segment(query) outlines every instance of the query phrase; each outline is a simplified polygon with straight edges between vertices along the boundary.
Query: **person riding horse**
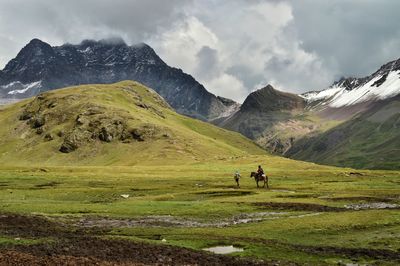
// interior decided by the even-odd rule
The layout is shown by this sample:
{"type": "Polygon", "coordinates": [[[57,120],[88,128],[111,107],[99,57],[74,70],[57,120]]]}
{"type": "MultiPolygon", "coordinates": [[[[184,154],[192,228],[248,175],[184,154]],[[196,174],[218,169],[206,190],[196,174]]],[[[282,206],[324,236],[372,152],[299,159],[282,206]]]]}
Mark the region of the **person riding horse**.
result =
{"type": "Polygon", "coordinates": [[[257,171],[258,172],[251,172],[251,173],[250,177],[254,177],[257,184],[257,187],[259,187],[259,183],[261,180],[264,184],[263,187],[267,186],[267,188],[269,188],[268,181],[268,176],[265,175],[264,171],[261,166],[262,165],[259,165],[257,171]]]}

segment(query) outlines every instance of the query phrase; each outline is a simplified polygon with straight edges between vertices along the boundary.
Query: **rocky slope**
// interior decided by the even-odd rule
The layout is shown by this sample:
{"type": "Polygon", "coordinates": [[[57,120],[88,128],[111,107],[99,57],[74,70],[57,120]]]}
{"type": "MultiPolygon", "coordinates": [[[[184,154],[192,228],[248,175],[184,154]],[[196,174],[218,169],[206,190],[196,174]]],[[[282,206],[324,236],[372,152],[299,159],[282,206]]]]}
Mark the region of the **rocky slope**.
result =
{"type": "Polygon", "coordinates": [[[283,92],[276,90],[270,85],[251,93],[246,99],[238,111],[232,115],[226,118],[213,121],[218,125],[231,130],[237,131],[250,138],[255,140],[259,144],[268,149],[279,154],[283,154],[291,145],[294,140],[291,136],[284,137],[282,133],[278,138],[277,133],[279,130],[284,131],[286,124],[291,124],[292,127],[297,127],[296,122],[296,116],[305,108],[305,100],[297,95],[283,92]]]}
{"type": "Polygon", "coordinates": [[[104,165],[113,164],[126,165],[159,163],[166,164],[170,162],[191,163],[201,160],[212,160],[250,154],[264,154],[263,150],[249,140],[237,133],[222,129],[201,121],[177,114],[156,92],[132,81],[125,81],[107,85],[84,85],[42,93],[35,97],[11,105],[1,106],[0,114],[0,163],[10,165],[26,164],[55,165],[104,165]]]}
{"type": "Polygon", "coordinates": [[[209,92],[191,76],[178,69],[168,66],[155,52],[150,46],[143,44],[128,46],[121,40],[105,40],[97,41],[87,40],[77,45],[68,44],[53,47],[39,39],[33,39],[19,52],[17,56],[8,63],[0,74],[0,97],[15,98],[24,98],[34,96],[41,92],[58,88],[74,85],[100,83],[111,83],[123,80],[134,80],[154,89],[179,113],[206,120],[213,119],[229,114],[231,103],[227,103],[209,92]]]}

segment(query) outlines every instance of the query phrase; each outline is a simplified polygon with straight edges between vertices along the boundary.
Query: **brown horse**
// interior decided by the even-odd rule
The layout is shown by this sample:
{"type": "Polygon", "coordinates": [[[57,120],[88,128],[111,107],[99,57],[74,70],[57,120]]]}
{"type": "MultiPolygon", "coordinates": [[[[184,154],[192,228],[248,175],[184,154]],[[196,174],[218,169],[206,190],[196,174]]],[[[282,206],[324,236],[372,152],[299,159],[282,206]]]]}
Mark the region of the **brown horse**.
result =
{"type": "Polygon", "coordinates": [[[255,172],[251,172],[251,173],[250,177],[254,177],[257,184],[257,188],[259,188],[259,182],[261,181],[265,182],[264,183],[263,187],[267,186],[267,188],[269,188],[268,181],[268,175],[267,177],[264,173],[264,175],[260,175],[259,173],[255,172]]]}

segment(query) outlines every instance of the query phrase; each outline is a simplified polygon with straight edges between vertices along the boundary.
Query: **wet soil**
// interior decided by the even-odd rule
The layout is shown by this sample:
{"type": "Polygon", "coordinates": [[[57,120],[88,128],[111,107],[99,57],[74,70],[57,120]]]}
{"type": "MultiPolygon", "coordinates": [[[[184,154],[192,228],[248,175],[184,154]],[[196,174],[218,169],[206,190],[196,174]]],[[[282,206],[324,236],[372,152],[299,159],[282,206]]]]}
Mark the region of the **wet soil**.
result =
{"type": "Polygon", "coordinates": [[[377,260],[392,261],[396,261],[400,262],[400,251],[396,251],[384,249],[378,249],[356,248],[335,247],[331,246],[310,246],[294,245],[293,247],[298,250],[314,254],[327,254],[345,256],[351,258],[360,258],[365,257],[377,260]]]}
{"type": "Polygon", "coordinates": [[[226,197],[241,196],[245,196],[255,194],[257,194],[253,191],[206,191],[202,192],[198,192],[194,194],[200,195],[204,195],[208,197],[226,197]]]}
{"type": "Polygon", "coordinates": [[[296,217],[300,215],[290,215],[286,212],[258,212],[256,213],[245,213],[225,219],[216,219],[212,221],[203,221],[166,215],[167,216],[149,216],[137,218],[123,219],[96,217],[87,216],[77,221],[70,221],[80,228],[92,228],[96,227],[101,228],[134,227],[224,227],[242,224],[259,222],[270,219],[276,219],[286,217],[296,217]]]}
{"type": "Polygon", "coordinates": [[[271,240],[259,238],[254,238],[238,237],[237,240],[263,244],[267,245],[271,245],[288,249],[295,250],[311,254],[320,255],[335,255],[348,258],[357,260],[366,258],[374,260],[386,261],[395,262],[400,262],[400,250],[396,251],[387,249],[377,249],[359,248],[345,247],[325,246],[321,246],[299,245],[280,242],[276,240],[271,240]]]}
{"type": "Polygon", "coordinates": [[[86,265],[95,265],[112,266],[116,265],[131,266],[141,266],[146,264],[129,262],[123,263],[110,262],[102,260],[92,257],[79,257],[60,255],[54,255],[38,256],[30,253],[15,251],[0,251],[0,265],[19,265],[42,266],[65,265],[71,266],[86,265]]]}
{"type": "Polygon", "coordinates": [[[0,247],[0,265],[279,265],[280,263],[275,261],[271,262],[257,261],[236,257],[220,255],[162,244],[153,244],[117,239],[104,238],[106,231],[95,231],[66,226],[47,219],[43,217],[11,215],[4,214],[0,216],[0,235],[17,236],[23,238],[45,237],[52,238],[51,242],[29,245],[8,245],[0,247]]]}
{"type": "Polygon", "coordinates": [[[340,207],[335,207],[316,204],[304,203],[279,202],[256,202],[258,203],[254,203],[254,205],[263,209],[276,210],[280,210],[301,211],[305,211],[326,212],[339,212],[348,210],[348,209],[340,207]]]}
{"type": "Polygon", "coordinates": [[[383,202],[388,203],[396,201],[396,200],[395,196],[391,197],[381,197],[363,196],[359,196],[357,197],[328,197],[324,198],[324,199],[332,201],[353,201],[360,202],[358,201],[369,202],[383,202]]]}

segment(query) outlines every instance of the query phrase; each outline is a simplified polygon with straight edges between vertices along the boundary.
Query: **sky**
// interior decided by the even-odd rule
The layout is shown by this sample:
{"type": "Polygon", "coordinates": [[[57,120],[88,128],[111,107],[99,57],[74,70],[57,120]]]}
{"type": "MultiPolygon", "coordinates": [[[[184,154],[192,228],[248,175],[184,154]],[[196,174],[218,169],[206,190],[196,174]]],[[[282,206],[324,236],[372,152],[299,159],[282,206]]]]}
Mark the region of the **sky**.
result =
{"type": "Polygon", "coordinates": [[[324,89],[343,76],[363,77],[372,73],[385,63],[399,58],[400,36],[400,1],[396,0],[231,0],[112,0],[0,0],[0,70],[11,59],[15,57],[19,50],[33,38],[38,38],[54,46],[66,43],[79,43],[83,40],[122,37],[129,45],[144,42],[152,46],[160,57],[169,65],[180,68],[192,75],[212,93],[241,102],[250,92],[270,84],[280,90],[296,93],[324,89]]]}

